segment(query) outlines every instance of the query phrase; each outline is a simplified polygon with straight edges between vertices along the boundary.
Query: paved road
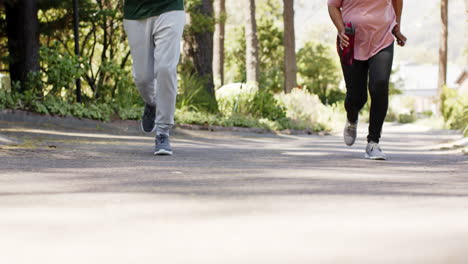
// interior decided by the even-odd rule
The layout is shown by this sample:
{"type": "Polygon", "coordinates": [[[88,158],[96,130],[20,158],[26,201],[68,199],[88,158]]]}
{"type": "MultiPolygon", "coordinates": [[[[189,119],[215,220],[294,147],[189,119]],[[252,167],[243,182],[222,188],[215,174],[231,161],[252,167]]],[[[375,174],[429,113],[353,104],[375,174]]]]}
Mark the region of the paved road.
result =
{"type": "Polygon", "coordinates": [[[180,130],[174,135],[173,144],[175,155],[170,157],[155,157],[151,155],[153,138],[129,131],[113,133],[109,130],[60,126],[43,123],[32,125],[19,122],[0,121],[0,196],[0,263],[159,263],[163,264],[278,263],[468,263],[468,156],[461,153],[460,149],[442,150],[439,145],[459,138],[457,134],[444,131],[430,131],[410,125],[385,125],[383,147],[389,157],[386,162],[363,160],[364,134],[362,127],[356,146],[345,147],[340,136],[288,135],[207,132],[180,130]]]}

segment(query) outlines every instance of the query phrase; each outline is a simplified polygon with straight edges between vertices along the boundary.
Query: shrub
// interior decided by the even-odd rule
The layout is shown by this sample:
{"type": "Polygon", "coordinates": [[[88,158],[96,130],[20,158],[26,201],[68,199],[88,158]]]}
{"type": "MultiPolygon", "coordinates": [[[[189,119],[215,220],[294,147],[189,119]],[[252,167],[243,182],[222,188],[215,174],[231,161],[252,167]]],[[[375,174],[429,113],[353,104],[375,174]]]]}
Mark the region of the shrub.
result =
{"type": "Polygon", "coordinates": [[[234,114],[248,114],[250,109],[250,104],[254,97],[257,91],[257,87],[249,85],[242,83],[233,83],[220,87],[216,92],[216,97],[218,102],[218,106],[221,114],[228,117],[234,114]]]}
{"type": "Polygon", "coordinates": [[[261,121],[257,119],[247,115],[234,114],[229,117],[221,122],[221,125],[225,126],[246,127],[258,128],[271,129],[269,125],[266,121],[266,120],[261,121]]]}
{"type": "Polygon", "coordinates": [[[249,113],[256,117],[268,119],[274,121],[281,119],[286,117],[286,115],[284,107],[280,106],[277,100],[274,95],[268,92],[259,90],[255,94],[250,103],[249,113]]]}
{"type": "Polygon", "coordinates": [[[409,113],[411,114],[399,114],[398,117],[398,122],[405,124],[406,123],[411,123],[415,122],[417,118],[415,114],[413,113],[409,113]]]}
{"type": "Polygon", "coordinates": [[[392,109],[394,108],[389,107],[387,114],[385,118],[385,121],[388,122],[394,122],[398,121],[398,114],[392,109]]]}
{"type": "Polygon", "coordinates": [[[44,74],[45,84],[50,87],[44,91],[48,94],[59,96],[63,95],[62,92],[68,93],[68,96],[72,97],[73,95],[72,90],[69,88],[74,86],[75,80],[83,75],[86,69],[84,68],[87,64],[83,63],[83,59],[81,59],[76,56],[59,52],[58,43],[54,43],[53,47],[40,47],[41,68],[44,69],[43,76],[44,74]]]}
{"type": "Polygon", "coordinates": [[[309,124],[309,128],[316,130],[332,130],[341,129],[342,124],[344,123],[345,117],[343,104],[337,104],[326,106],[321,102],[317,95],[313,94],[306,90],[294,89],[288,94],[282,93],[276,96],[277,100],[286,108],[286,116],[291,119],[309,124]]]}
{"type": "Polygon", "coordinates": [[[445,87],[444,86],[441,98],[441,112],[445,122],[449,129],[463,129],[465,136],[468,130],[468,93],[460,94],[455,90],[445,87]]]}
{"type": "Polygon", "coordinates": [[[298,71],[300,79],[299,84],[318,96],[323,104],[333,104],[340,101],[343,101],[345,97],[345,93],[338,88],[341,78],[341,73],[332,56],[329,48],[321,44],[318,44],[307,42],[304,47],[299,50],[297,55],[298,59],[298,71]]]}
{"type": "Polygon", "coordinates": [[[136,105],[127,106],[123,107],[119,107],[116,111],[117,111],[117,113],[122,120],[138,120],[140,119],[143,112],[143,107],[140,105],[136,104],[136,105]]]}
{"type": "Polygon", "coordinates": [[[220,123],[220,122],[217,116],[213,114],[208,113],[191,111],[187,108],[182,108],[184,109],[177,109],[175,115],[175,121],[176,123],[187,124],[210,125],[216,125],[220,123]]]}
{"type": "Polygon", "coordinates": [[[212,96],[208,94],[206,88],[207,80],[201,77],[200,77],[191,70],[191,66],[186,64],[180,66],[181,72],[179,75],[179,86],[177,99],[176,103],[176,107],[180,109],[185,108],[195,111],[202,111],[209,112],[213,113],[218,112],[218,106],[216,100],[212,99],[212,96]]]}

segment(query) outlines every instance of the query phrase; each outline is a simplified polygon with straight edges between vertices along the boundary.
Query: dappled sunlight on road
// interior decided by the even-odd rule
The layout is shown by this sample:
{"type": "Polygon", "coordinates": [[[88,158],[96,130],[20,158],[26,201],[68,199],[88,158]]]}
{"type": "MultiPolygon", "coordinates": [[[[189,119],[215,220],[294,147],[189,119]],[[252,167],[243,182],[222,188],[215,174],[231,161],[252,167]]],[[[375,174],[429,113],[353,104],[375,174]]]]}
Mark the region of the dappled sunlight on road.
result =
{"type": "Polygon", "coordinates": [[[107,139],[122,139],[126,140],[137,139],[139,140],[144,139],[150,139],[154,140],[154,137],[134,136],[126,136],[106,134],[99,133],[77,132],[70,132],[60,131],[41,129],[16,128],[15,128],[0,128],[0,132],[16,132],[37,135],[63,136],[70,137],[96,138],[107,139]]]}

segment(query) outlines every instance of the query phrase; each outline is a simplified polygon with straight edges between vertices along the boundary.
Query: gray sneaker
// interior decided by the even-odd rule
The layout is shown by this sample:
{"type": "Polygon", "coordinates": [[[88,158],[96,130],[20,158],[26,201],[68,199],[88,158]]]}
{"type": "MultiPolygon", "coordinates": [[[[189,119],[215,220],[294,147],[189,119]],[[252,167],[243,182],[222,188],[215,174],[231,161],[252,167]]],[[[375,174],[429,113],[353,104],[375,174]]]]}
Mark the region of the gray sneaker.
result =
{"type": "Polygon", "coordinates": [[[142,131],[146,132],[147,133],[155,132],[156,128],[155,124],[156,112],[156,108],[157,107],[146,104],[145,105],[144,112],[142,117],[141,126],[142,131]]]}
{"type": "Polygon", "coordinates": [[[165,134],[161,133],[161,134],[156,136],[155,145],[155,150],[154,155],[172,155],[173,153],[170,144],[169,140],[169,136],[165,134]]]}
{"type": "Polygon", "coordinates": [[[355,123],[349,122],[351,121],[346,121],[346,122],[343,134],[344,138],[345,145],[352,146],[355,142],[357,134],[357,120],[355,123]]]}
{"type": "Polygon", "coordinates": [[[366,159],[377,160],[386,160],[386,156],[382,151],[378,143],[371,141],[367,144],[365,156],[366,159]]]}

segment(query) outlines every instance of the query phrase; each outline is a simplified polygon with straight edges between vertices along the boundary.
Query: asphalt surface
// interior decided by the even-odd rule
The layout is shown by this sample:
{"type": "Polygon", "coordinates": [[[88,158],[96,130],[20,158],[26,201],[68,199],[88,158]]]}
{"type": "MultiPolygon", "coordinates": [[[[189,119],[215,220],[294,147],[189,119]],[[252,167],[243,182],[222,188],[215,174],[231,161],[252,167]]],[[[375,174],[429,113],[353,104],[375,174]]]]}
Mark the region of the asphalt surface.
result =
{"type": "Polygon", "coordinates": [[[390,159],[386,161],[363,160],[365,144],[365,125],[361,123],[357,143],[352,147],[345,146],[340,135],[287,135],[177,130],[172,137],[174,156],[156,157],[152,155],[154,137],[137,132],[135,123],[119,123],[112,126],[67,119],[46,119],[33,116],[7,114],[0,115],[0,263],[160,263],[164,264],[217,263],[468,263],[468,157],[454,141],[460,139],[460,135],[451,131],[434,131],[412,125],[385,124],[381,146],[390,159]]]}

